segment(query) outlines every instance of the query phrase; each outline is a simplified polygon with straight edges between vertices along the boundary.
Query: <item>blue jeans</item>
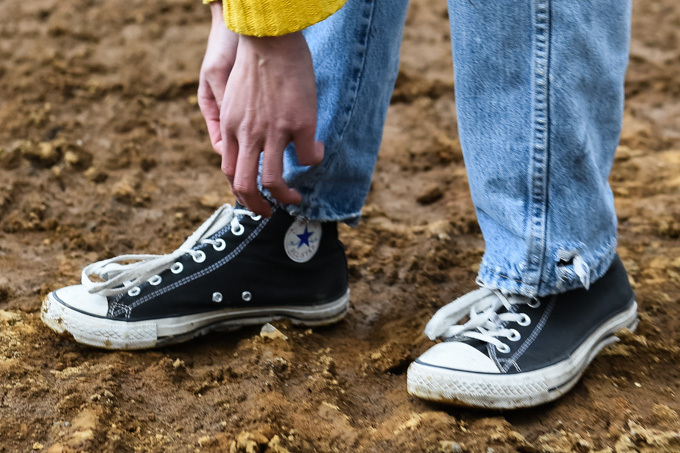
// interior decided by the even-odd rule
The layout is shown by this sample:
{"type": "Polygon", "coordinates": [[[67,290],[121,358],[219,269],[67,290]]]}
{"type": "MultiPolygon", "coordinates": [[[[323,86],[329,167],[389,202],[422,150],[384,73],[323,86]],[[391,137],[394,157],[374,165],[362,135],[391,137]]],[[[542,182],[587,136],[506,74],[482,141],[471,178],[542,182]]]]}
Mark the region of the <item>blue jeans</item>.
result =
{"type": "MultiPolygon", "coordinates": [[[[631,0],[449,0],[459,133],[474,204],[486,247],[478,277],[479,284],[529,296],[545,296],[584,286],[604,275],[615,254],[617,220],[608,179],[621,129],[624,94],[624,75],[628,59],[631,0]]],[[[339,12],[304,32],[313,55],[319,96],[318,138],[326,143],[326,155],[320,167],[303,167],[297,163],[292,145],[286,152],[284,178],[304,195],[302,205],[285,207],[293,214],[321,220],[357,221],[369,189],[386,114],[397,73],[399,49],[407,7],[405,0],[350,0],[339,12]]]]}

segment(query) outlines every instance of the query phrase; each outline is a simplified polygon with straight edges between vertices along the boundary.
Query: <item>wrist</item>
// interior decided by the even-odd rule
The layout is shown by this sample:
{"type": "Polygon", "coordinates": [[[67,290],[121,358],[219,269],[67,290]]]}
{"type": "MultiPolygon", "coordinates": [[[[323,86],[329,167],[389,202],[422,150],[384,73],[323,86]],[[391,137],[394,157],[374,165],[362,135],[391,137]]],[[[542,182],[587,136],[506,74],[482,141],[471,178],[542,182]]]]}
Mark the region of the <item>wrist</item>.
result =
{"type": "Polygon", "coordinates": [[[213,25],[220,24],[225,27],[223,12],[223,7],[222,2],[218,0],[219,1],[214,1],[209,4],[211,12],[213,25]]]}
{"type": "Polygon", "coordinates": [[[298,51],[302,48],[306,48],[306,40],[300,31],[280,36],[264,37],[257,37],[245,35],[239,35],[239,39],[242,44],[260,53],[273,54],[284,54],[298,51]]]}

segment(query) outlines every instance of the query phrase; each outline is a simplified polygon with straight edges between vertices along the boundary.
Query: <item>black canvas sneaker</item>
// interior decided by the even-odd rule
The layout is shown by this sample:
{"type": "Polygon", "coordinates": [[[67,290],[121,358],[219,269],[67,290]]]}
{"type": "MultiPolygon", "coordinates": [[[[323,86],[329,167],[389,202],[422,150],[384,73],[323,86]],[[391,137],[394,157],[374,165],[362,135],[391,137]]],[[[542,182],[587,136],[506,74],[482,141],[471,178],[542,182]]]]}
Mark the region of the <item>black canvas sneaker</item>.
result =
{"type": "Polygon", "coordinates": [[[292,217],[282,209],[275,209],[271,218],[261,218],[246,209],[225,205],[219,209],[175,251],[166,255],[125,255],[91,264],[83,270],[82,284],[63,288],[50,293],[43,303],[41,319],[53,330],[88,345],[112,349],[140,349],[181,342],[212,330],[260,324],[282,318],[290,318],[293,323],[308,326],[326,325],[340,320],[347,312],[349,300],[347,264],[343,245],[338,239],[337,224],[308,221],[292,217]]]}
{"type": "Polygon", "coordinates": [[[587,366],[605,346],[617,340],[614,333],[623,327],[633,331],[637,325],[637,305],[623,265],[617,255],[607,273],[587,290],[579,289],[556,295],[534,299],[483,289],[471,292],[439,310],[428,323],[425,332],[431,340],[444,339],[418,358],[408,369],[407,385],[409,393],[423,399],[471,407],[511,409],[536,406],[556,399],[568,391],[575,385],[587,366]],[[467,315],[470,319],[464,324],[457,324],[467,315]]]}

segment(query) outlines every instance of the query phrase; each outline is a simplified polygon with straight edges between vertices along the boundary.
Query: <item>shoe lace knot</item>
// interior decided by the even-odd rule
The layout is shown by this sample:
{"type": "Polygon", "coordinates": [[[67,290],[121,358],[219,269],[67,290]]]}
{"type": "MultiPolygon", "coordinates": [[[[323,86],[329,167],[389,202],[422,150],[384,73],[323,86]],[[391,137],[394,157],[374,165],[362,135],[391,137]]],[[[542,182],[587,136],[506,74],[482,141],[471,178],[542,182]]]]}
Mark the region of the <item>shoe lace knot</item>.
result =
{"type": "Polygon", "coordinates": [[[506,293],[500,290],[482,288],[465,295],[438,310],[428,323],[425,329],[425,333],[431,340],[442,339],[446,341],[452,340],[473,339],[492,344],[501,352],[506,353],[510,351],[510,347],[499,338],[503,338],[512,341],[518,341],[522,337],[516,329],[509,328],[509,323],[517,323],[522,326],[530,325],[531,319],[526,313],[516,313],[517,306],[525,304],[535,308],[541,303],[536,299],[506,293]],[[463,324],[457,324],[466,316],[470,318],[463,324]],[[505,311],[500,312],[505,307],[505,311]]]}
{"type": "Polygon", "coordinates": [[[86,287],[90,293],[98,293],[105,296],[112,296],[132,291],[147,280],[152,284],[158,284],[161,278],[158,274],[170,268],[173,273],[180,273],[183,267],[177,260],[184,255],[189,255],[197,262],[205,261],[205,253],[197,248],[204,244],[210,244],[218,251],[223,250],[226,244],[223,239],[215,239],[211,237],[228,225],[233,234],[238,236],[244,233],[244,228],[239,221],[240,216],[248,216],[257,221],[261,218],[248,210],[225,204],[216,210],[214,214],[195,230],[178,249],[168,254],[161,255],[141,254],[131,254],[123,255],[93,263],[85,267],[82,272],[81,279],[82,285],[86,287]],[[93,281],[90,276],[96,276],[103,281],[93,281]]]}

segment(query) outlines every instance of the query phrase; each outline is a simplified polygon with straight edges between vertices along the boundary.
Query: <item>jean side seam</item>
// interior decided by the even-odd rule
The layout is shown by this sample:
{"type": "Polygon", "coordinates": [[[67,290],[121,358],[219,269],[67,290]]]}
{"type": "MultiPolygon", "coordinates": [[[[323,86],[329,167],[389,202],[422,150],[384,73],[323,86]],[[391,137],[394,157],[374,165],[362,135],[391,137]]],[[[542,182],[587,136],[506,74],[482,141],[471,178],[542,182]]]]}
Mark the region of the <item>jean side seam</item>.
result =
{"type": "Polygon", "coordinates": [[[535,0],[534,5],[533,16],[534,37],[533,50],[533,94],[530,172],[531,181],[530,188],[528,256],[527,274],[529,282],[539,288],[542,272],[545,262],[547,223],[548,191],[549,133],[549,77],[550,31],[550,0],[535,0]]]}
{"type": "Polygon", "coordinates": [[[364,15],[364,19],[366,19],[366,26],[363,31],[364,35],[360,43],[360,51],[362,52],[360,66],[356,79],[356,84],[352,96],[352,101],[346,115],[346,122],[337,137],[340,142],[351,122],[352,116],[357,103],[359,89],[366,65],[367,50],[369,41],[370,31],[372,26],[375,6],[375,0],[366,0],[365,3],[370,6],[364,15]]]}
{"type": "MultiPolygon", "coordinates": [[[[344,124],[338,133],[334,134],[333,138],[337,143],[341,142],[343,137],[351,122],[353,113],[356,105],[366,64],[367,54],[370,32],[373,22],[375,4],[375,0],[367,0],[363,3],[369,7],[363,12],[362,17],[365,21],[365,25],[360,32],[361,38],[357,45],[357,52],[360,58],[360,62],[356,65],[357,74],[353,81],[353,85],[351,88],[351,100],[343,116],[344,124]]],[[[319,180],[326,174],[333,173],[332,169],[335,162],[335,154],[329,156],[329,160],[323,172],[319,171],[314,173],[313,180],[313,192],[307,197],[316,202],[320,199],[319,192],[321,190],[320,185],[315,183],[319,180]]],[[[321,214],[320,210],[316,209],[319,216],[328,217],[325,213],[321,214]]],[[[346,217],[342,215],[344,221],[346,217]]]]}

